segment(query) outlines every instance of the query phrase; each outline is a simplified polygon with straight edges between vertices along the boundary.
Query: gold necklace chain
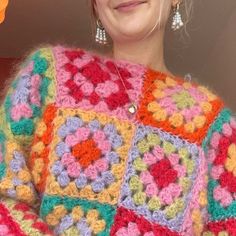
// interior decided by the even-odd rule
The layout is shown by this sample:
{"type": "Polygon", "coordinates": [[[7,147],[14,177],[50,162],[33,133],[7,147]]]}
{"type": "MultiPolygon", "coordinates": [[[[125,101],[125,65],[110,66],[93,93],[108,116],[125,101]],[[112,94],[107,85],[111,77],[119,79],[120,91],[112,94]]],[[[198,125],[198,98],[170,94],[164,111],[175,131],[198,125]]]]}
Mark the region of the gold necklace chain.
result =
{"type": "MultiPolygon", "coordinates": [[[[130,97],[126,86],[125,85],[124,81],[115,63],[114,63],[117,73],[119,77],[126,92],[126,94],[127,94],[130,101],[130,106],[129,104],[128,111],[132,114],[133,114],[137,111],[137,107],[138,108],[136,103],[130,99],[130,97]]],[[[146,93],[150,90],[155,80],[153,80],[151,84],[144,92],[143,94],[142,91],[139,95],[139,97],[143,98],[146,93]]]]}

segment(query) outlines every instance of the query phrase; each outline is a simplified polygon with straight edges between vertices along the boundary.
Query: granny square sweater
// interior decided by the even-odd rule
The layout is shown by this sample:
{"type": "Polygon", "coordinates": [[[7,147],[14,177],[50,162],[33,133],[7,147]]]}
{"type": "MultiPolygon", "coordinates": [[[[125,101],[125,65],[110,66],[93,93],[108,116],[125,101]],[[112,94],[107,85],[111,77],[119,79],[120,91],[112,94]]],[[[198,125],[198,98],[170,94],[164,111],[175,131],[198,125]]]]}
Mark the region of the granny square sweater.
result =
{"type": "Polygon", "coordinates": [[[0,235],[17,236],[31,235],[104,236],[193,236],[203,235],[236,236],[236,122],[229,109],[225,108],[222,100],[205,87],[185,80],[179,77],[172,77],[143,65],[122,60],[116,60],[95,54],[87,50],[60,45],[39,48],[29,55],[20,68],[5,98],[0,111],[0,235]],[[129,112],[130,100],[137,104],[137,110],[134,114],[129,112]],[[124,81],[117,74],[117,68],[124,81]]]}

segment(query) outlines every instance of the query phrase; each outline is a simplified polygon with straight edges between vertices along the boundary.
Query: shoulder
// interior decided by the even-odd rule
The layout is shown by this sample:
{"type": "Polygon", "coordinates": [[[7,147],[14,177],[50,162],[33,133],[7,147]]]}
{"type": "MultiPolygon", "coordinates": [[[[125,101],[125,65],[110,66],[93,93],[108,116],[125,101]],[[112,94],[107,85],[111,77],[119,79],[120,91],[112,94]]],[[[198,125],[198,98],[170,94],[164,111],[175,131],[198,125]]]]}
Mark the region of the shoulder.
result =
{"type": "Polygon", "coordinates": [[[54,66],[53,45],[42,45],[44,46],[37,47],[25,53],[24,59],[20,63],[12,80],[9,84],[3,104],[2,111],[6,120],[4,121],[9,124],[11,131],[14,135],[22,135],[31,136],[34,130],[35,123],[35,119],[41,117],[44,107],[55,100],[55,71],[54,66]]]}
{"type": "Polygon", "coordinates": [[[146,81],[144,85],[144,91],[154,83],[154,84],[151,96],[146,96],[142,100],[142,105],[146,107],[146,119],[150,122],[151,119],[153,125],[163,128],[167,131],[179,136],[193,143],[202,144],[203,141],[209,129],[209,128],[222,110],[224,106],[223,102],[212,90],[205,86],[191,81],[187,81],[183,78],[179,76],[172,77],[151,70],[147,72],[146,81]]]}
{"type": "Polygon", "coordinates": [[[47,49],[50,49],[52,52],[55,60],[61,60],[67,58],[67,59],[72,61],[76,59],[76,58],[91,57],[98,57],[103,55],[99,55],[99,52],[94,50],[84,49],[86,48],[79,47],[72,45],[72,46],[64,44],[55,44],[57,45],[52,45],[47,49]]]}

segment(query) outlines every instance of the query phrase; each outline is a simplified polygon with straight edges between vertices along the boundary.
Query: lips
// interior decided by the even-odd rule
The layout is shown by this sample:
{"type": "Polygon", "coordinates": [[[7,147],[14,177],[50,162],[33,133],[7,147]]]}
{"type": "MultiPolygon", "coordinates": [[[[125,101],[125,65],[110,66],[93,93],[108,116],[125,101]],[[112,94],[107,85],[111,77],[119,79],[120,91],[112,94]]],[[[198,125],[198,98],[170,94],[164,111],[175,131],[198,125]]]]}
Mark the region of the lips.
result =
{"type": "Polygon", "coordinates": [[[137,1],[131,1],[122,3],[115,7],[114,9],[118,9],[123,7],[134,6],[140,4],[148,2],[146,1],[141,0],[143,1],[140,0],[140,1],[135,0],[137,1]]]}

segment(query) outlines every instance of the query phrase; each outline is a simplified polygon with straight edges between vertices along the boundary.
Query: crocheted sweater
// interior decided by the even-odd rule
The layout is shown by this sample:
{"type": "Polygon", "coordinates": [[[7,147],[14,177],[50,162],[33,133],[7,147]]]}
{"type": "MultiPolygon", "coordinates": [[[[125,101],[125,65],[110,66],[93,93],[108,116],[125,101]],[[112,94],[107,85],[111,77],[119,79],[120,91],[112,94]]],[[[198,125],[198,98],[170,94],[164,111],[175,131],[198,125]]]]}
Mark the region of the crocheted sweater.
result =
{"type": "Polygon", "coordinates": [[[110,59],[85,50],[56,45],[38,49],[28,56],[22,65],[8,92],[1,109],[0,132],[0,191],[2,198],[0,205],[0,235],[82,235],[151,236],[236,235],[236,122],[229,109],[225,108],[222,100],[206,88],[177,77],[172,77],[143,65],[121,60],[110,59]],[[130,99],[137,104],[137,112],[129,113],[130,99]],[[116,65],[127,89],[125,89],[117,73],[116,65]]]}

